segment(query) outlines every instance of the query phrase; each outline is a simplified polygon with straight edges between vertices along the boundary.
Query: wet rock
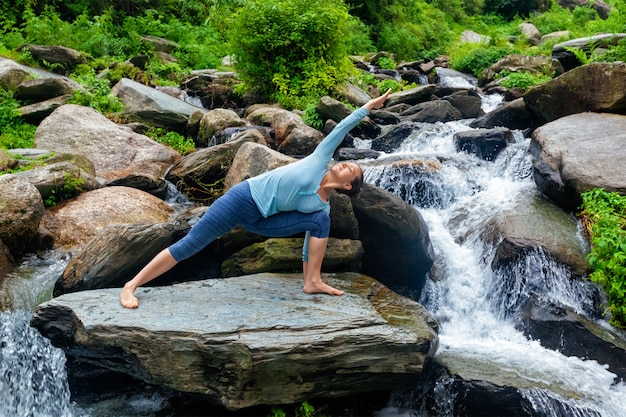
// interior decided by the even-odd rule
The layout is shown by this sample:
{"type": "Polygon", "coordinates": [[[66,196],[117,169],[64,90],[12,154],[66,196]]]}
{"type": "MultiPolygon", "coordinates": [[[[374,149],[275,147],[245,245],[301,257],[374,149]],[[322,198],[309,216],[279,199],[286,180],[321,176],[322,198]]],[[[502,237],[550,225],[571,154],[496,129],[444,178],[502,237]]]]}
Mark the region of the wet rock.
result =
{"type": "Polygon", "coordinates": [[[409,121],[425,123],[447,122],[462,119],[462,115],[460,111],[453,106],[450,101],[444,100],[435,100],[417,104],[404,111],[400,115],[401,119],[405,121],[409,121]]]}
{"type": "Polygon", "coordinates": [[[608,326],[603,326],[596,321],[574,311],[569,307],[547,302],[536,296],[528,299],[522,308],[520,319],[524,334],[538,341],[545,348],[558,351],[567,356],[575,356],[586,360],[591,359],[608,366],[610,371],[617,375],[619,379],[626,380],[626,335],[608,326]]]}
{"type": "MultiPolygon", "coordinates": [[[[273,238],[249,246],[231,256],[223,262],[221,268],[223,277],[228,277],[246,275],[263,272],[294,272],[302,270],[302,254],[303,238],[273,238]]],[[[322,266],[324,272],[334,272],[359,271],[361,267],[361,261],[363,254],[363,248],[361,242],[356,240],[329,238],[328,244],[322,266]]]]}
{"type": "Polygon", "coordinates": [[[475,130],[455,133],[453,139],[457,150],[466,152],[475,155],[479,158],[489,161],[495,160],[499,153],[509,144],[514,142],[513,133],[508,129],[479,129],[475,130]]]}
{"type": "Polygon", "coordinates": [[[533,118],[531,113],[525,104],[524,99],[520,98],[506,103],[500,106],[494,110],[476,119],[470,123],[470,127],[475,128],[479,128],[490,129],[498,127],[504,127],[513,130],[526,130],[533,127],[533,118]]]}

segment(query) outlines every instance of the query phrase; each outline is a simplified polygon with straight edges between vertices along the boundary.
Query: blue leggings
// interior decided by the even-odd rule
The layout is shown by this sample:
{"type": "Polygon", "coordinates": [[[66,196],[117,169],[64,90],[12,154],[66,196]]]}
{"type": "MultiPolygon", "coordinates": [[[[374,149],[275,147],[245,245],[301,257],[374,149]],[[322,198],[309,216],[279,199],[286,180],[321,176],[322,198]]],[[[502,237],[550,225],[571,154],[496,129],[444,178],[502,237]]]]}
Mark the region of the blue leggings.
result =
{"type": "Polygon", "coordinates": [[[330,218],[328,214],[321,211],[310,213],[302,213],[297,211],[281,212],[266,218],[261,214],[251,195],[249,186],[247,181],[243,181],[230,189],[213,203],[206,211],[199,221],[194,225],[186,236],[169,247],[170,253],[178,263],[196,254],[210,243],[233,228],[239,225],[250,232],[271,237],[286,237],[307,231],[303,252],[303,261],[308,261],[308,235],[320,238],[325,238],[329,236],[330,226],[330,218]]]}

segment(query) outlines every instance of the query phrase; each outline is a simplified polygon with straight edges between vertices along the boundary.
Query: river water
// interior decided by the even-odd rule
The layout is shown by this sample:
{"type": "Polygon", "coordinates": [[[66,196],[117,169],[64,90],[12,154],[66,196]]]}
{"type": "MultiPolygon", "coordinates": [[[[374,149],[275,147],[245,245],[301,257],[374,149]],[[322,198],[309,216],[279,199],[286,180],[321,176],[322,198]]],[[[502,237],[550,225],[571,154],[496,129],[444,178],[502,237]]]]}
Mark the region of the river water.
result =
{"type": "MultiPolygon", "coordinates": [[[[529,141],[517,132],[517,142],[501,153],[495,161],[483,161],[455,150],[452,139],[454,132],[468,130],[467,121],[421,125],[394,154],[381,156],[380,160],[397,157],[410,160],[431,161],[441,167],[434,173],[418,172],[411,174],[377,162],[363,164],[367,182],[393,192],[420,211],[428,225],[437,260],[438,279],[429,280],[421,301],[441,324],[440,346],[436,359],[452,369],[489,369],[504,382],[514,381],[537,415],[549,417],[580,417],[585,416],[624,417],[626,413],[626,385],[615,382],[615,376],[597,362],[570,357],[541,347],[537,341],[530,340],[515,328],[516,307],[533,292],[546,299],[566,305],[583,314],[593,309],[592,301],[594,289],[590,284],[572,283],[569,270],[538,251],[504,271],[492,271],[490,267],[495,248],[481,240],[480,232],[491,216],[514,205],[520,196],[537,193],[531,177],[531,161],[528,150],[529,141]]],[[[0,417],[28,417],[167,416],[163,409],[168,401],[164,394],[152,391],[105,401],[75,401],[71,399],[64,354],[27,325],[36,305],[49,298],[55,281],[67,263],[67,253],[49,252],[27,257],[16,271],[5,277],[0,288],[0,417]]],[[[392,396],[387,407],[374,413],[379,417],[455,417],[452,412],[455,395],[443,379],[435,383],[438,410],[425,410],[417,401],[392,396]]],[[[484,97],[485,111],[498,104],[498,99],[484,97]]],[[[359,142],[359,146],[369,147],[369,142],[359,142]]]]}

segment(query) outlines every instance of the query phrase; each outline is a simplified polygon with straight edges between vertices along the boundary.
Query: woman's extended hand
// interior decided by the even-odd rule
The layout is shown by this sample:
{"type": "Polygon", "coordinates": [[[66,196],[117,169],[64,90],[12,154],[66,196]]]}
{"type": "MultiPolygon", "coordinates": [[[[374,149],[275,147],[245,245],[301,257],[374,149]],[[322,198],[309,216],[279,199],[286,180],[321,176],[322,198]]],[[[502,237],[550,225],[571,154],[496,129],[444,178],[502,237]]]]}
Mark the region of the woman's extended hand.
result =
{"type": "Polygon", "coordinates": [[[367,102],[363,107],[367,109],[368,111],[372,109],[378,109],[384,106],[385,101],[386,101],[391,93],[391,89],[388,89],[384,94],[367,102]]]}

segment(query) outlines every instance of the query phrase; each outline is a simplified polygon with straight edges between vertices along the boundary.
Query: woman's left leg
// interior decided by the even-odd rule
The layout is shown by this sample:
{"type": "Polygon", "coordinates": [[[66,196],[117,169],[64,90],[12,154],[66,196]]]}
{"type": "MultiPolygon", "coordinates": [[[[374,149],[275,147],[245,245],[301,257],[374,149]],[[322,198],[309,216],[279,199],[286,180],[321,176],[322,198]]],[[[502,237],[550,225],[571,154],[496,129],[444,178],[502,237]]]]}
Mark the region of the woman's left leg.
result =
{"type": "Polygon", "coordinates": [[[303,291],[307,293],[324,293],[334,295],[343,295],[344,292],[324,283],[321,278],[321,268],[327,245],[330,228],[330,219],[327,213],[322,212],[306,213],[292,212],[282,212],[250,224],[241,225],[247,230],[264,236],[277,237],[283,237],[290,236],[307,231],[305,246],[303,252],[303,273],[305,281],[303,291]]]}

